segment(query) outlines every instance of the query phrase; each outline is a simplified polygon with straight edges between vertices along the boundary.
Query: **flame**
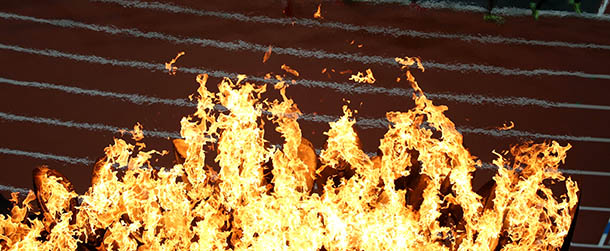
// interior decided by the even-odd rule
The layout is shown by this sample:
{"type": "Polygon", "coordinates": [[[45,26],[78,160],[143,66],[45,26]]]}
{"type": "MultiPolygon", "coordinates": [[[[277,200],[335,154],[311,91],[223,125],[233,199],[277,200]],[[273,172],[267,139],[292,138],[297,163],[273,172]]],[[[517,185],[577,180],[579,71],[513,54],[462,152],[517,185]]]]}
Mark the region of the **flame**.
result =
{"type": "Polygon", "coordinates": [[[179,53],[178,53],[176,57],[171,60],[170,62],[166,63],[165,64],[165,69],[167,69],[168,70],[170,75],[175,75],[176,72],[178,68],[175,66],[172,65],[178,60],[179,56],[180,57],[186,54],[185,53],[184,51],[179,53]]]}
{"type": "Polygon", "coordinates": [[[348,80],[352,80],[359,83],[367,83],[372,84],[376,81],[371,70],[372,69],[367,69],[366,72],[366,77],[363,73],[359,72],[355,75],[351,75],[350,79],[348,80]]]}
{"type": "Polygon", "coordinates": [[[299,72],[284,64],[282,64],[281,69],[297,77],[299,76],[299,72]]]}
{"type": "Polygon", "coordinates": [[[263,61],[261,62],[265,63],[270,58],[272,51],[272,46],[269,46],[267,51],[265,53],[263,57],[263,61]]]}
{"type": "Polygon", "coordinates": [[[515,125],[514,126],[514,122],[510,121],[509,120],[510,124],[509,125],[505,124],[504,123],[502,127],[498,127],[498,130],[508,130],[513,129],[515,125]]]}
{"type": "Polygon", "coordinates": [[[416,64],[417,68],[421,70],[423,72],[426,70],[421,62],[421,59],[418,57],[409,57],[401,58],[397,57],[396,56],[395,61],[401,65],[402,65],[401,69],[405,69],[412,65],[416,64]]]}
{"type": "MultiPolygon", "coordinates": [[[[144,137],[143,130],[142,131],[143,127],[139,122],[134,125],[134,129],[128,131],[123,129],[119,129],[119,131],[121,134],[122,135],[126,133],[128,133],[132,135],[132,139],[136,141],[140,141],[145,138],[144,137]]],[[[141,142],[137,142],[134,144],[140,148],[138,149],[142,149],[146,147],[145,143],[141,142]]]]}
{"type": "MultiPolygon", "coordinates": [[[[197,112],[181,119],[181,139],[173,139],[176,163],[172,168],[153,168],[149,161],[153,155],[163,155],[168,152],[143,151],[121,139],[115,139],[113,144],[105,148],[105,156],[94,164],[92,186],[82,195],[76,194],[67,178],[56,171],[44,166],[36,169],[34,175],[36,194],[31,192],[20,203],[16,193],[12,194],[14,206],[10,216],[0,216],[0,250],[39,250],[88,248],[103,250],[223,250],[228,249],[281,250],[389,250],[410,249],[433,250],[544,250],[560,248],[569,228],[578,198],[577,183],[557,171],[571,145],[562,146],[555,142],[536,144],[530,141],[513,147],[494,161],[497,171],[485,193],[472,191],[472,173],[480,162],[463,147],[463,137],[444,113],[448,107],[434,105],[425,95],[408,70],[405,74],[413,90],[414,108],[406,112],[389,112],[385,115],[391,124],[380,142],[380,156],[369,157],[362,149],[358,135],[353,127],[356,122],[353,111],[343,105],[343,116],[330,123],[325,147],[317,157],[312,143],[303,137],[297,120],[301,113],[296,104],[286,96],[287,85],[276,75],[281,100],[261,100],[267,86],[245,82],[242,74],[235,80],[225,78],[219,83],[217,94],[206,88],[208,75],[197,75],[197,112]],[[264,138],[263,115],[272,122],[284,140],[280,147],[272,145],[264,138]],[[543,181],[562,182],[567,192],[557,196],[543,181]],[[408,179],[407,188],[397,185],[397,179],[408,179]],[[41,214],[30,207],[32,201],[39,203],[41,214]],[[217,104],[228,109],[221,113],[214,109],[217,104]]],[[[396,59],[405,65],[420,64],[417,59],[396,59]]],[[[141,140],[141,125],[137,124],[134,130],[134,139],[141,140]]]]}
{"type": "Polygon", "coordinates": [[[323,19],[322,15],[321,14],[321,4],[319,4],[317,8],[317,10],[313,15],[314,18],[319,19],[323,19]]]}

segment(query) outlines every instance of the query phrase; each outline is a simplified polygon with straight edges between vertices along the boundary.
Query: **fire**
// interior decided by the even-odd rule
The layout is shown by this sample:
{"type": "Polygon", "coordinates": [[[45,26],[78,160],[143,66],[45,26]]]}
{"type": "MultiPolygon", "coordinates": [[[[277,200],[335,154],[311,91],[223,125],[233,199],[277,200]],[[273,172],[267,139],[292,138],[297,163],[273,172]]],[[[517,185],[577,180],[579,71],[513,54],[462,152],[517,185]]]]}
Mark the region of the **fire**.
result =
{"type": "Polygon", "coordinates": [[[317,8],[317,10],[313,15],[314,18],[319,19],[323,19],[322,15],[321,14],[321,4],[319,4],[317,8]]]}
{"type": "Polygon", "coordinates": [[[272,51],[272,46],[269,46],[267,51],[264,53],[263,60],[262,62],[265,63],[270,58],[272,51]]]}
{"type": "Polygon", "coordinates": [[[182,56],[185,55],[185,52],[179,52],[175,58],[174,58],[169,62],[165,63],[165,69],[167,69],[168,70],[170,75],[175,75],[176,72],[178,68],[175,66],[172,65],[182,56]]]}
{"type": "Polygon", "coordinates": [[[423,73],[425,70],[425,68],[424,68],[420,58],[418,57],[412,57],[398,58],[399,57],[395,58],[395,61],[401,65],[402,65],[401,69],[405,69],[415,64],[419,70],[420,69],[423,73]]]}
{"type": "Polygon", "coordinates": [[[299,72],[291,68],[291,67],[284,64],[282,64],[281,67],[281,69],[297,77],[299,76],[299,72]]]}
{"type": "MultiPolygon", "coordinates": [[[[67,178],[48,167],[38,167],[34,173],[36,193],[30,192],[21,203],[16,193],[11,196],[15,205],[10,216],[0,216],[0,249],[12,250],[31,249],[41,250],[86,248],[104,250],[216,250],[235,249],[274,250],[278,249],[303,250],[396,250],[401,249],[446,250],[545,250],[560,248],[570,226],[578,198],[577,183],[557,171],[571,145],[562,146],[555,142],[535,144],[530,142],[515,146],[494,161],[497,173],[484,191],[475,192],[471,184],[472,174],[480,162],[463,147],[463,137],[444,113],[448,107],[435,105],[424,94],[408,70],[406,74],[413,89],[414,108],[406,112],[389,112],[385,115],[391,124],[380,142],[379,156],[370,157],[361,148],[359,137],[353,127],[356,121],[351,110],[344,105],[343,116],[330,124],[325,147],[317,157],[313,144],[303,137],[297,120],[301,113],[296,104],[286,96],[286,86],[278,77],[281,100],[261,100],[267,86],[247,82],[242,74],[235,81],[225,77],[218,85],[218,94],[207,90],[208,75],[198,75],[197,112],[181,120],[181,139],[173,139],[176,164],[170,168],[153,168],[149,160],[155,155],[163,155],[168,152],[146,151],[119,139],[105,149],[105,155],[93,167],[92,185],[84,195],[76,194],[67,178]],[[281,146],[273,146],[264,138],[263,117],[271,121],[284,140],[281,146]],[[564,184],[566,193],[558,195],[542,182],[564,184]],[[31,209],[33,200],[39,204],[40,211],[31,209]],[[228,111],[214,110],[217,105],[225,106],[228,111]]],[[[137,124],[133,131],[134,139],[142,140],[141,125],[137,124]]],[[[422,63],[408,58],[399,60],[406,66],[422,63]]]]}
{"type": "Polygon", "coordinates": [[[371,84],[375,83],[376,79],[375,79],[371,70],[372,69],[367,69],[366,71],[366,75],[362,74],[364,73],[359,72],[355,75],[351,75],[350,79],[348,80],[352,80],[359,83],[366,83],[371,84]]]}
{"type": "Polygon", "coordinates": [[[509,120],[510,124],[506,125],[508,124],[503,124],[503,126],[498,128],[498,130],[508,130],[513,129],[515,125],[514,126],[514,122],[510,121],[509,120]]]}

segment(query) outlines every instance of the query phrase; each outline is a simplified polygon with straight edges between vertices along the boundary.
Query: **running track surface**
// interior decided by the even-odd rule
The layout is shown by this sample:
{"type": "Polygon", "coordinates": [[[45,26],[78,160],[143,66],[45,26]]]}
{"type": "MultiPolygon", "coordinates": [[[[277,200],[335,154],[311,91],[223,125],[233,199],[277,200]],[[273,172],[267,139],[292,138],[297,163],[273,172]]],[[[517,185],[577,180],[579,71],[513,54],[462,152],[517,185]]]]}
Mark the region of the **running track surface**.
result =
{"type": "MultiPolygon", "coordinates": [[[[186,99],[198,86],[194,79],[197,73],[218,74],[207,83],[217,83],[224,71],[234,78],[238,72],[258,79],[269,72],[283,74],[280,65],[287,64],[301,73],[287,92],[306,116],[300,122],[303,133],[318,148],[323,147],[328,123],[342,114],[343,99],[350,100],[350,107],[357,110],[358,130],[365,151],[374,153],[385,131],[383,121],[385,112],[412,108],[408,85],[394,82],[401,71],[390,59],[399,56],[420,56],[427,68],[425,72],[413,71],[420,85],[435,103],[449,106],[447,114],[464,134],[464,143],[471,153],[487,163],[494,159],[493,148],[499,151],[526,140],[538,142],[554,140],[571,145],[564,168],[581,187],[581,208],[573,241],[581,245],[572,250],[597,250],[586,245],[597,246],[610,216],[610,116],[610,100],[608,96],[610,77],[610,22],[573,18],[542,18],[536,23],[528,17],[508,17],[504,26],[483,22],[480,14],[429,9],[415,10],[403,5],[380,5],[324,3],[322,7],[324,19],[319,21],[311,17],[318,4],[297,2],[292,7],[296,19],[285,18],[277,1],[242,1],[238,4],[218,0],[202,1],[175,0],[172,7],[167,4],[122,6],[113,2],[67,1],[53,4],[27,0],[4,2],[0,8],[0,54],[2,70],[0,74],[0,187],[5,198],[11,189],[32,189],[31,170],[38,165],[47,164],[68,176],[80,194],[90,186],[91,162],[101,156],[120,128],[130,128],[139,121],[148,133],[147,142],[150,149],[172,149],[165,137],[178,134],[180,118],[195,111],[186,99]],[[378,81],[373,85],[350,83],[349,74],[341,75],[340,70],[364,71],[370,67],[378,81]],[[181,51],[187,53],[177,61],[178,73],[171,77],[162,66],[181,51]],[[494,129],[512,120],[516,127],[508,132],[494,129]],[[271,44],[274,52],[266,63],[261,62],[264,51],[271,44]],[[324,68],[337,70],[329,76],[320,72],[324,68]]],[[[480,169],[475,173],[474,188],[479,187],[491,177],[494,171],[480,169]]],[[[271,140],[279,140],[277,135],[269,132],[271,140]]]]}

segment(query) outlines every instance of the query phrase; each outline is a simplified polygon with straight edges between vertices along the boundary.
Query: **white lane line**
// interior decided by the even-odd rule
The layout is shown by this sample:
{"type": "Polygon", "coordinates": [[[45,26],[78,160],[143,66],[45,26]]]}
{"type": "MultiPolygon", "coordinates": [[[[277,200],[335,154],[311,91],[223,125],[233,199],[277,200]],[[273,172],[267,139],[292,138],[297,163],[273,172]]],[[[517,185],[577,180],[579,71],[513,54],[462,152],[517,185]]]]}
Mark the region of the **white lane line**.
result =
{"type": "MultiPolygon", "coordinates": [[[[80,61],[84,61],[102,64],[110,64],[116,66],[126,66],[136,68],[141,68],[153,70],[165,70],[164,66],[159,64],[155,64],[137,61],[124,61],[113,59],[108,59],[97,56],[90,56],[74,54],[69,54],[52,50],[37,50],[8,45],[0,44],[0,49],[4,48],[16,51],[55,57],[61,57],[74,59],[80,61]]],[[[591,142],[610,143],[610,139],[606,138],[583,136],[557,135],[544,134],[513,130],[502,131],[478,128],[458,127],[458,131],[465,133],[480,134],[499,137],[526,137],[563,140],[591,142]]],[[[370,119],[364,118],[357,121],[357,125],[363,128],[386,128],[388,122],[383,119],[370,119]]],[[[218,71],[208,71],[203,69],[189,68],[180,68],[182,71],[196,74],[206,72],[214,77],[220,77],[233,76],[234,74],[218,71]]],[[[303,119],[314,121],[328,122],[334,120],[332,116],[317,115],[315,116],[304,114],[303,119]]],[[[335,83],[325,83],[329,85],[338,85],[340,89],[344,89],[348,92],[351,87],[335,83]]],[[[267,82],[273,81],[258,77],[253,77],[252,79],[256,81],[267,82]]],[[[299,80],[300,83],[306,85],[315,83],[316,81],[299,80]]],[[[401,90],[406,92],[406,88],[401,90]]],[[[431,95],[432,99],[435,96],[431,95]]]]}
{"type": "Polygon", "coordinates": [[[608,5],[609,1],[610,0],[604,0],[599,9],[597,15],[599,16],[603,16],[606,9],[608,5]]]}
{"type": "MultiPolygon", "coordinates": [[[[610,106],[600,105],[570,103],[550,101],[523,97],[492,97],[480,95],[460,94],[432,93],[426,93],[427,96],[433,99],[450,101],[475,105],[486,105],[488,104],[500,106],[536,106],[546,108],[571,108],[575,109],[610,110],[610,106]]],[[[103,57],[92,55],[73,54],[49,49],[42,50],[4,44],[0,43],[0,49],[11,50],[17,52],[39,55],[58,58],[65,58],[77,61],[99,64],[152,70],[153,71],[165,71],[165,65],[139,61],[129,61],[114,59],[108,59],[103,57]]],[[[398,88],[388,88],[370,85],[357,85],[353,83],[346,82],[340,83],[301,79],[297,79],[296,85],[311,88],[326,88],[333,89],[344,94],[356,94],[360,95],[369,94],[376,94],[400,97],[410,97],[413,93],[412,89],[398,88]]],[[[213,77],[235,77],[239,74],[203,68],[179,67],[179,71],[195,74],[206,73],[213,77]]],[[[273,83],[276,81],[257,77],[248,77],[253,80],[266,83],[273,83]]],[[[31,85],[35,85],[40,88],[45,85],[39,85],[34,82],[30,82],[31,85]]],[[[21,85],[29,85],[25,83],[21,85]]]]}
{"type": "Polygon", "coordinates": [[[77,87],[59,85],[41,82],[29,81],[21,81],[0,77],[0,84],[8,84],[18,86],[39,88],[40,89],[46,89],[62,91],[68,93],[80,95],[95,96],[114,98],[140,105],[161,104],[178,106],[189,107],[195,107],[197,105],[185,99],[168,99],[145,96],[137,94],[129,94],[119,93],[97,90],[85,89],[77,87]]]}
{"type": "Polygon", "coordinates": [[[30,190],[25,188],[21,188],[5,185],[1,185],[0,183],[0,191],[7,191],[12,193],[15,192],[23,194],[27,194],[30,190]]]}
{"type": "Polygon", "coordinates": [[[5,154],[23,156],[39,159],[50,160],[54,160],[63,162],[71,164],[78,164],[89,165],[94,162],[86,158],[79,158],[64,156],[60,156],[52,154],[46,153],[31,152],[27,151],[16,150],[5,148],[0,148],[0,153],[5,154]]]}
{"type": "Polygon", "coordinates": [[[569,174],[588,176],[605,176],[610,177],[610,172],[591,171],[585,170],[578,170],[568,169],[567,169],[560,170],[564,173],[569,174]]]}
{"type": "Polygon", "coordinates": [[[589,104],[572,103],[551,101],[524,97],[492,97],[480,95],[462,94],[427,93],[425,94],[432,98],[453,101],[462,103],[477,104],[515,105],[522,106],[537,106],[547,108],[566,108],[579,109],[602,110],[609,110],[610,106],[589,104]]]}
{"type": "Polygon", "coordinates": [[[591,211],[606,212],[610,212],[610,208],[598,207],[584,206],[580,206],[581,211],[582,210],[591,211]]]}
{"type": "Polygon", "coordinates": [[[398,37],[410,37],[428,39],[452,39],[461,40],[467,42],[475,42],[495,44],[516,44],[555,47],[578,48],[584,48],[610,50],[610,45],[605,45],[589,43],[576,43],[560,41],[555,41],[533,40],[522,38],[517,38],[487,35],[473,35],[454,33],[427,32],[390,27],[374,26],[365,26],[336,22],[332,22],[327,20],[323,22],[313,19],[301,18],[274,18],[266,16],[250,16],[238,13],[223,12],[202,10],[166,3],[116,0],[90,0],[96,2],[115,3],[127,8],[137,8],[163,11],[168,12],[220,18],[234,21],[284,25],[299,25],[310,28],[326,28],[343,30],[352,32],[363,31],[371,34],[398,37]]]}
{"type": "MultiPolygon", "coordinates": [[[[99,32],[103,32],[111,34],[121,34],[139,38],[156,39],[168,41],[177,44],[197,45],[203,47],[210,47],[222,49],[230,51],[241,50],[260,52],[266,52],[269,45],[265,45],[247,42],[240,40],[233,42],[226,42],[217,40],[201,38],[183,38],[167,34],[156,32],[145,32],[132,28],[129,29],[110,26],[88,24],[66,19],[45,19],[14,14],[10,13],[0,12],[0,17],[7,19],[21,20],[47,24],[68,28],[79,28],[99,32]]],[[[487,74],[497,74],[505,76],[566,76],[583,78],[588,79],[610,79],[610,75],[606,74],[588,73],[577,71],[559,71],[547,69],[537,69],[527,70],[516,68],[508,68],[496,66],[476,64],[456,63],[449,64],[430,61],[426,61],[422,63],[429,69],[439,69],[448,71],[469,72],[477,72],[487,74]]],[[[297,48],[283,47],[273,47],[273,53],[294,56],[302,58],[328,59],[355,62],[366,64],[374,64],[398,66],[394,57],[387,57],[356,54],[340,53],[334,53],[322,50],[309,50],[297,48]]]]}
{"type": "Polygon", "coordinates": [[[608,222],[604,229],[604,231],[598,243],[598,246],[603,246],[605,243],[608,235],[610,231],[610,218],[609,218],[608,222]]]}
{"type": "MultiPolygon", "coordinates": [[[[83,129],[95,131],[105,131],[113,133],[117,133],[121,130],[128,131],[133,129],[127,128],[121,128],[102,124],[94,123],[83,123],[68,121],[64,121],[53,118],[34,117],[24,116],[19,115],[0,112],[0,119],[41,124],[45,124],[49,125],[83,129]]],[[[143,130],[144,135],[152,137],[169,138],[180,138],[180,133],[152,130],[143,130]]]]}
{"type": "Polygon", "coordinates": [[[601,143],[610,143],[610,138],[593,137],[585,136],[558,135],[545,134],[541,133],[534,133],[525,131],[513,130],[507,130],[501,131],[493,129],[472,128],[468,127],[457,127],[457,130],[462,133],[469,134],[478,134],[491,136],[498,137],[518,137],[533,138],[548,139],[568,141],[596,142],[601,143]]]}
{"type": "MultiPolygon", "coordinates": [[[[53,118],[31,117],[0,112],[0,119],[23,122],[27,122],[57,126],[82,129],[94,131],[100,131],[117,132],[120,130],[129,130],[126,128],[122,128],[101,124],[82,123],[82,122],[63,121],[53,118]]],[[[610,172],[606,172],[582,170],[560,169],[560,171],[569,174],[610,177],[610,172]]],[[[166,138],[180,138],[179,132],[166,132],[154,130],[148,130],[143,133],[148,136],[166,138]]],[[[496,166],[485,162],[482,166],[477,166],[477,168],[488,169],[496,169],[496,166]]],[[[69,159],[65,161],[71,161],[75,163],[85,163],[77,159],[69,159]]],[[[24,153],[20,153],[10,152],[10,154],[24,155],[29,156],[24,153]]],[[[0,150],[0,153],[9,153],[8,150],[0,150]]],[[[366,153],[371,157],[376,155],[376,153],[366,153]]],[[[316,154],[320,154],[321,149],[316,149],[316,154]]],[[[44,155],[40,155],[39,158],[45,157],[44,155]]],[[[281,148],[281,145],[276,146],[281,148]]],[[[29,157],[35,157],[34,155],[29,157]]]]}
{"type": "MultiPolygon", "coordinates": [[[[559,171],[565,174],[581,175],[586,176],[601,176],[610,177],[610,172],[594,171],[585,170],[565,169],[561,169],[560,167],[559,171]]],[[[499,168],[495,165],[490,163],[482,163],[482,165],[481,166],[477,166],[477,168],[484,169],[489,169],[496,170],[499,168]]],[[[508,165],[507,168],[509,168],[508,165]]]]}
{"type": "MultiPolygon", "coordinates": [[[[583,136],[560,135],[556,135],[515,130],[501,130],[491,129],[475,128],[463,126],[457,126],[456,129],[463,134],[476,134],[497,137],[517,137],[528,138],[547,139],[567,141],[595,142],[600,143],[610,143],[610,138],[583,136]]],[[[356,125],[364,129],[379,128],[388,128],[389,122],[385,119],[363,118],[357,118],[356,125]]],[[[318,115],[318,121],[328,123],[337,119],[336,117],[325,115],[318,115]]],[[[307,117],[305,113],[304,117],[307,117]]]]}
{"type": "Polygon", "coordinates": [[[589,248],[602,249],[610,249],[610,245],[602,246],[600,246],[596,244],[592,244],[578,243],[573,242],[569,244],[571,245],[569,246],[574,247],[589,248]]]}
{"type": "MultiPolygon", "coordinates": [[[[425,0],[417,2],[421,7],[431,9],[448,9],[457,11],[478,12],[483,13],[488,11],[487,8],[467,4],[458,2],[437,0],[425,0]]],[[[591,13],[585,13],[579,14],[574,12],[550,10],[540,10],[539,12],[541,16],[560,17],[565,17],[582,18],[603,21],[610,21],[610,16],[606,15],[599,15],[591,13]]],[[[505,16],[531,16],[531,10],[522,8],[508,7],[503,7],[499,8],[494,8],[493,13],[505,16]]],[[[402,0],[356,0],[354,1],[368,2],[380,4],[394,3],[403,4],[408,4],[409,2],[402,0]]]]}
{"type": "MultiPolygon", "coordinates": [[[[130,102],[138,104],[146,103],[155,104],[168,104],[189,107],[195,107],[195,105],[185,100],[175,99],[161,99],[140,95],[118,93],[95,90],[90,90],[46,83],[19,81],[4,78],[0,77],[0,83],[6,83],[21,86],[35,87],[45,89],[52,89],[77,94],[118,98],[130,102]]],[[[585,136],[557,135],[545,134],[514,130],[502,131],[491,129],[474,128],[458,126],[456,129],[461,133],[466,134],[478,134],[496,137],[519,137],[559,140],[610,143],[610,138],[591,137],[585,136]]],[[[365,130],[374,128],[383,129],[388,128],[389,122],[385,119],[363,118],[358,118],[355,125],[365,130]]],[[[298,118],[308,121],[320,123],[329,123],[337,120],[338,116],[323,115],[304,114],[298,118]]],[[[0,113],[0,118],[24,121],[32,121],[23,116],[5,113],[0,113]]],[[[106,127],[99,125],[91,125],[97,129],[115,132],[120,128],[112,127],[106,127]]],[[[62,122],[55,119],[49,119],[58,123],[71,123],[69,122],[62,122]]],[[[164,137],[172,133],[167,132],[163,132],[161,137],[164,137]]],[[[216,106],[217,110],[224,110],[224,107],[216,106]]],[[[226,76],[229,74],[222,74],[219,76],[226,76]]],[[[36,121],[44,118],[35,118],[36,121]]]]}

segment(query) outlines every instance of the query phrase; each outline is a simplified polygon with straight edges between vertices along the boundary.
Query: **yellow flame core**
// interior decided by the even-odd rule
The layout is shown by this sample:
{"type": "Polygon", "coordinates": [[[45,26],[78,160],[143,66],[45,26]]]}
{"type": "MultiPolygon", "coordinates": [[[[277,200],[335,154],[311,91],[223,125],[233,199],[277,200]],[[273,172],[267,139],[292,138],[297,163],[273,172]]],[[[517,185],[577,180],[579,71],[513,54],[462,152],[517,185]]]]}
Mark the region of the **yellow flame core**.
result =
{"type": "MultiPolygon", "coordinates": [[[[0,250],[40,250],[75,249],[79,243],[98,243],[100,249],[136,250],[319,250],[322,246],[327,250],[400,250],[409,249],[432,250],[494,250],[499,244],[503,250],[546,250],[560,247],[569,229],[578,191],[577,184],[557,171],[571,145],[561,146],[556,142],[537,144],[529,142],[511,149],[511,160],[499,154],[494,163],[498,170],[494,178],[495,183],[488,200],[474,192],[471,183],[477,161],[463,145],[463,137],[444,113],[448,107],[434,105],[423,93],[409,72],[408,77],[415,92],[413,96],[416,107],[406,112],[388,112],[387,117],[391,124],[380,142],[380,156],[370,157],[363,151],[353,126],[355,122],[350,109],[343,107],[344,116],[330,124],[326,146],[320,153],[318,169],[315,154],[302,137],[297,118],[302,114],[292,100],[286,97],[285,85],[277,85],[283,100],[260,101],[266,87],[243,82],[245,76],[240,76],[236,82],[226,78],[218,85],[219,93],[209,92],[206,87],[207,75],[198,75],[198,112],[181,120],[181,135],[184,139],[185,161],[168,169],[155,170],[147,163],[153,154],[164,154],[154,151],[144,152],[118,138],[105,149],[106,156],[96,163],[92,185],[84,195],[78,195],[66,189],[55,176],[44,176],[40,191],[47,200],[43,220],[25,218],[35,197],[31,192],[19,206],[17,195],[13,194],[14,207],[10,216],[0,216],[0,250]],[[353,175],[336,183],[330,178],[318,194],[311,192],[314,178],[327,168],[333,170],[353,170],[353,175]],[[281,148],[267,147],[262,126],[263,110],[285,140],[281,148]],[[567,192],[558,198],[542,181],[564,181],[567,192]],[[396,188],[395,181],[402,177],[419,177],[416,186],[406,190],[396,188]],[[214,162],[218,169],[206,165],[205,159],[210,153],[203,146],[217,144],[214,162]],[[68,203],[73,197],[80,200],[75,216],[68,203]],[[273,178],[270,185],[265,179],[264,168],[271,168],[273,178]],[[219,104],[227,108],[226,112],[214,112],[214,106],[219,104]],[[455,223],[442,217],[453,217],[455,223]]],[[[418,59],[396,59],[405,64],[419,63],[418,59]]],[[[141,140],[141,126],[136,126],[134,137],[141,140]]]]}

